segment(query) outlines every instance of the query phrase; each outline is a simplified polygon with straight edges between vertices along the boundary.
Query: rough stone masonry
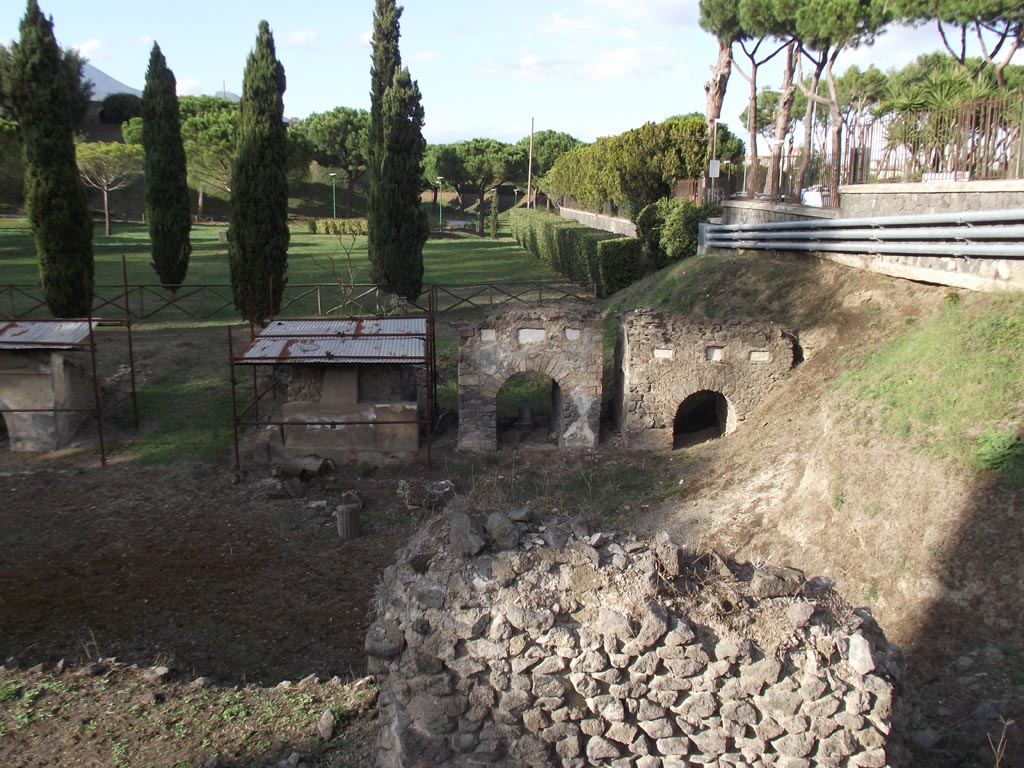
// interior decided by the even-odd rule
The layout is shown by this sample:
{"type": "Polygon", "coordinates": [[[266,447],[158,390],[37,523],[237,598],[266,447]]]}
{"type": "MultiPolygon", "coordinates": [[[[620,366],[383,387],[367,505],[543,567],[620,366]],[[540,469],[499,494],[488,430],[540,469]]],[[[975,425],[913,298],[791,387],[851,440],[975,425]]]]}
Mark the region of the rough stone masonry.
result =
{"type": "Polygon", "coordinates": [[[898,656],[867,612],[851,610],[823,579],[807,581],[793,568],[737,566],[711,553],[700,557],[682,551],[664,533],[649,541],[611,532],[589,532],[579,521],[538,520],[529,508],[476,517],[455,511],[437,517],[416,534],[385,574],[366,644],[371,671],[380,681],[378,766],[562,766],[774,768],[879,768],[905,762],[904,750],[890,737],[898,656]]]}

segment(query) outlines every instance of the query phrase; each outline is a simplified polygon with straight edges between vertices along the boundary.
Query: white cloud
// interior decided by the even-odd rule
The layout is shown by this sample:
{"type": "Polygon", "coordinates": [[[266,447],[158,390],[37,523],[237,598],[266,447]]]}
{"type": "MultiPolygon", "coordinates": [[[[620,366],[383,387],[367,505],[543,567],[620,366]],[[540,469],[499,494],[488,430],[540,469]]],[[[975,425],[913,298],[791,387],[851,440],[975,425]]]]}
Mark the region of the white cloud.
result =
{"type": "Polygon", "coordinates": [[[103,44],[98,38],[92,38],[74,46],[82,56],[92,61],[100,61],[104,59],[106,52],[103,44]]]}
{"type": "Polygon", "coordinates": [[[681,3],[677,0],[631,0],[627,4],[617,0],[584,0],[584,5],[599,10],[608,16],[614,15],[629,21],[645,21],[660,26],[668,25],[675,26],[695,25],[699,14],[697,2],[687,2],[681,3]]]}
{"type": "Polygon", "coordinates": [[[362,34],[361,38],[361,42],[366,45],[371,45],[373,37],[373,32],[372,28],[362,34]]]}
{"type": "Polygon", "coordinates": [[[516,62],[510,73],[513,78],[538,81],[555,78],[596,82],[658,75],[669,71],[679,64],[679,52],[663,47],[631,47],[607,50],[574,50],[571,56],[547,57],[531,54],[522,57],[516,62]]]}
{"type": "Polygon", "coordinates": [[[435,51],[423,51],[415,53],[412,57],[412,59],[415,63],[426,64],[435,62],[440,59],[440,54],[435,51]]]}
{"type": "Polygon", "coordinates": [[[584,38],[589,40],[609,38],[621,38],[632,39],[637,37],[638,33],[634,28],[622,26],[609,25],[605,18],[597,16],[568,16],[561,14],[556,14],[542,20],[538,26],[538,32],[545,34],[558,35],[568,37],[584,38]]]}
{"type": "Polygon", "coordinates": [[[307,29],[285,33],[283,37],[283,43],[287,46],[302,48],[308,48],[317,41],[318,35],[314,30],[307,29]]]}
{"type": "Polygon", "coordinates": [[[139,44],[144,47],[150,47],[153,45],[154,41],[153,37],[149,35],[143,35],[138,38],[139,44]]]}
{"type": "Polygon", "coordinates": [[[176,91],[179,96],[188,95],[198,95],[202,93],[202,84],[200,80],[192,78],[177,79],[176,91]]]}

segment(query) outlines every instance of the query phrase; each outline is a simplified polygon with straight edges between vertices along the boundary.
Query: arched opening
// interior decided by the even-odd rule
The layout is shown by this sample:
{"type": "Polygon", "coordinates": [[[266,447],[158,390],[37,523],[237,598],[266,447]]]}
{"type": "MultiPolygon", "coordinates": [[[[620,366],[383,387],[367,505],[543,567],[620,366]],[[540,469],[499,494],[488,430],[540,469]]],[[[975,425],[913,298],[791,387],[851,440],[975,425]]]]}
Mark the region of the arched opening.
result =
{"type": "Polygon", "coordinates": [[[728,402],[721,393],[703,390],[688,396],[680,405],[675,416],[673,436],[673,448],[677,449],[698,444],[723,436],[728,428],[729,407],[728,402]]]}
{"type": "Polygon", "coordinates": [[[523,445],[558,444],[560,437],[560,427],[562,404],[561,390],[557,383],[547,375],[534,372],[522,372],[509,377],[501,387],[496,398],[496,419],[498,448],[513,448],[523,445]]]}

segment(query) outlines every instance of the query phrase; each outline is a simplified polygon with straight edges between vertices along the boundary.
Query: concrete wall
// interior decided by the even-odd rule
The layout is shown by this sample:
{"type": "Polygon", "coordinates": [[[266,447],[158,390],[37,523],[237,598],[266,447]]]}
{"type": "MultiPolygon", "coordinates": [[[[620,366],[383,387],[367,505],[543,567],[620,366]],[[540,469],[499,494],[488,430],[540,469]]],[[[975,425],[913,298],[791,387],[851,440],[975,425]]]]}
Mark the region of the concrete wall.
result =
{"type": "Polygon", "coordinates": [[[559,210],[559,215],[564,218],[573,219],[589,227],[619,234],[628,237],[636,237],[636,225],[628,219],[606,216],[562,206],[559,210]]]}
{"type": "MultiPolygon", "coordinates": [[[[0,407],[12,409],[81,409],[94,407],[94,399],[89,375],[86,370],[87,361],[83,352],[10,351],[0,351],[0,407]]],[[[67,446],[86,415],[82,413],[44,412],[40,413],[3,413],[10,441],[10,450],[18,452],[51,452],[67,446]]]]}
{"type": "Polygon", "coordinates": [[[997,210],[1024,207],[1024,180],[1000,180],[996,181],[938,182],[851,185],[840,187],[840,213],[843,218],[989,210],[997,210]]]}
{"type": "Polygon", "coordinates": [[[601,398],[602,356],[602,321],[599,311],[592,306],[569,302],[553,304],[539,304],[521,308],[510,306],[496,310],[474,326],[463,329],[459,342],[459,430],[458,447],[463,450],[492,451],[497,449],[496,399],[501,386],[514,374],[530,371],[550,376],[558,386],[561,398],[560,424],[555,429],[559,446],[571,448],[594,447],[598,441],[601,398]]]}
{"type": "Polygon", "coordinates": [[[732,431],[793,366],[793,342],[776,326],[739,320],[700,324],[682,316],[642,309],[627,313],[621,321],[616,353],[616,414],[622,436],[627,445],[644,448],[669,449],[673,448],[674,422],[679,405],[689,396],[704,391],[721,393],[729,404],[726,432],[732,431]]]}

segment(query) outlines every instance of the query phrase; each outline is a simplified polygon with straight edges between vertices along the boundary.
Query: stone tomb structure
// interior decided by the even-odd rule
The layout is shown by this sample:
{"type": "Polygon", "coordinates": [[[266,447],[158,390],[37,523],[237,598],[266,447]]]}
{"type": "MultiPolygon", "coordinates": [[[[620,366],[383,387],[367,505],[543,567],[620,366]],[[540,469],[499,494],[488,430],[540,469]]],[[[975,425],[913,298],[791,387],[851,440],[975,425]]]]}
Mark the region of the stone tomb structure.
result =
{"type": "Polygon", "coordinates": [[[551,431],[559,448],[594,448],[599,438],[602,367],[602,320],[597,308],[577,302],[561,302],[521,307],[506,306],[490,313],[483,321],[462,330],[459,342],[459,450],[492,451],[497,449],[497,398],[500,388],[514,375],[527,372],[539,373],[552,379],[552,406],[551,431]]]}
{"type": "Polygon", "coordinates": [[[9,438],[11,450],[17,452],[52,452],[67,446],[87,413],[96,406],[86,349],[90,341],[90,330],[88,321],[53,322],[49,321],[0,321],[0,406],[9,438]]]}
{"type": "Polygon", "coordinates": [[[821,579],[807,579],[793,568],[730,563],[712,553],[700,556],[679,549],[665,533],[649,541],[613,531],[590,532],[577,521],[537,518],[529,508],[479,514],[455,510],[436,517],[415,535],[384,574],[366,644],[370,671],[380,683],[377,768],[425,768],[435,766],[685,768],[692,765],[731,768],[873,768],[905,766],[906,753],[892,727],[903,721],[896,690],[900,658],[866,610],[854,611],[821,579]]]}
{"type": "Polygon", "coordinates": [[[739,319],[697,322],[684,316],[640,308],[624,315],[620,323],[615,360],[616,387],[615,398],[616,420],[627,446],[657,449],[678,448],[730,433],[794,365],[794,340],[777,326],[739,319]]]}
{"type": "Polygon", "coordinates": [[[375,461],[409,457],[420,449],[420,426],[428,423],[430,396],[424,388],[433,348],[428,338],[428,319],[420,317],[400,318],[274,321],[257,335],[234,362],[241,365],[272,365],[278,396],[284,400],[278,417],[255,426],[262,428],[256,440],[254,458],[268,462],[314,454],[334,460],[352,459],[375,461]]]}

